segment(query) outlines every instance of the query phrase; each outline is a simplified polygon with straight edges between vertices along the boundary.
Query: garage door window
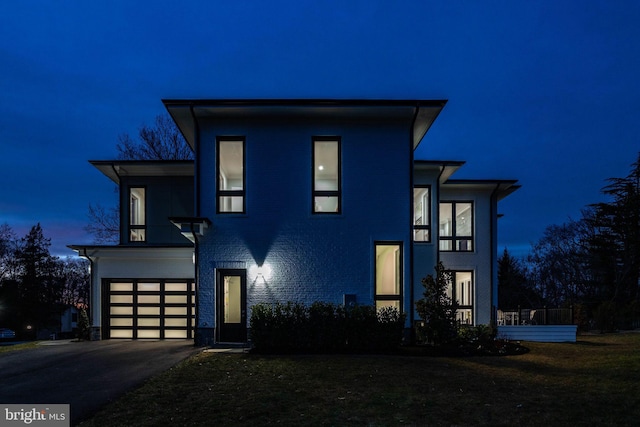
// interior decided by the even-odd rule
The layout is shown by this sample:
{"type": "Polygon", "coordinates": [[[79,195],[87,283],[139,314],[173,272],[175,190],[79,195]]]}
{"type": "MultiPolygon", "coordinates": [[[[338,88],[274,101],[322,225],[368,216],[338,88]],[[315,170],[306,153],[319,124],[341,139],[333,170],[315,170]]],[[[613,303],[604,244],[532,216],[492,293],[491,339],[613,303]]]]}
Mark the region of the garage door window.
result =
{"type": "Polygon", "coordinates": [[[194,282],[190,280],[180,281],[145,281],[137,280],[125,281],[121,280],[115,281],[105,280],[104,285],[105,305],[103,323],[104,329],[103,338],[142,339],[188,339],[193,338],[195,305],[194,282]]]}

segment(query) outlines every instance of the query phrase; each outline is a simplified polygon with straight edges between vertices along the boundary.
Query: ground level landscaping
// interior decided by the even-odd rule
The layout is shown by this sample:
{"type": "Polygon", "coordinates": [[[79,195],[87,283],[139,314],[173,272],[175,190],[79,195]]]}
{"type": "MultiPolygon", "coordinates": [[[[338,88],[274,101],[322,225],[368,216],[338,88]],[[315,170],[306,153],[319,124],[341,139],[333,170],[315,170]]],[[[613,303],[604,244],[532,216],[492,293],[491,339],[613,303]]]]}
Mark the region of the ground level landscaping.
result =
{"type": "Polygon", "coordinates": [[[273,355],[202,353],[159,376],[105,408],[82,426],[235,425],[432,425],[436,426],[467,425],[636,425],[640,419],[640,333],[580,336],[577,343],[524,343],[531,351],[516,356],[429,357],[421,356],[353,355],[273,355]]]}

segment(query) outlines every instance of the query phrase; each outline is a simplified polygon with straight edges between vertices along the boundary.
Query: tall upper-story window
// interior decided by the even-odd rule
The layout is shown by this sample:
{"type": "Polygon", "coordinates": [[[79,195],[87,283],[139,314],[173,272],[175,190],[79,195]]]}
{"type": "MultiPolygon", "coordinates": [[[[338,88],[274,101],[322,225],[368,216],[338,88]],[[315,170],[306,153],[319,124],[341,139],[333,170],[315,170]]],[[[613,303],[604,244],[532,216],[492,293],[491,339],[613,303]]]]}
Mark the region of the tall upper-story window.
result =
{"type": "Polygon", "coordinates": [[[439,247],[441,251],[473,251],[474,230],[473,223],[473,202],[469,201],[440,202],[439,231],[439,247]]]}
{"type": "Polygon", "coordinates": [[[129,187],[129,242],[146,242],[146,189],[143,187],[129,187]]]}
{"type": "Polygon", "coordinates": [[[341,171],[340,138],[336,137],[317,137],[313,139],[313,185],[312,191],[313,199],[313,213],[319,213],[335,214],[341,212],[341,171]]]}
{"type": "Polygon", "coordinates": [[[221,137],[217,139],[217,156],[216,167],[218,180],[217,181],[217,213],[245,213],[245,141],[243,137],[221,137]]]}
{"type": "Polygon", "coordinates": [[[413,217],[414,241],[419,242],[431,242],[431,227],[430,225],[431,205],[430,186],[415,186],[413,190],[413,202],[414,212],[413,217]]]}

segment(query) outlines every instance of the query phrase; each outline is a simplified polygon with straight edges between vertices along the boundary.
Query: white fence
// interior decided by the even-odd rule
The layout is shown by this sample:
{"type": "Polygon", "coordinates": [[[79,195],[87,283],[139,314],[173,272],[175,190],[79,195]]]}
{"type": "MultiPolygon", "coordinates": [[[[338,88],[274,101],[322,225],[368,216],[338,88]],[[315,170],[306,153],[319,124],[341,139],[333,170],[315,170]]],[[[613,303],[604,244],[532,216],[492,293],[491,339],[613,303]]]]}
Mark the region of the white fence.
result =
{"type": "Polygon", "coordinates": [[[498,310],[497,317],[497,324],[498,336],[504,338],[512,340],[543,342],[576,342],[577,326],[573,324],[573,308],[551,309],[545,307],[538,309],[527,309],[519,308],[516,310],[498,310]]]}
{"type": "Polygon", "coordinates": [[[576,342],[577,329],[577,325],[503,325],[497,327],[498,337],[512,340],[542,342],[576,342]]]}
{"type": "Polygon", "coordinates": [[[537,309],[529,309],[519,308],[515,310],[498,310],[497,317],[497,322],[498,326],[507,325],[573,325],[573,308],[568,308],[550,309],[545,307],[537,309]]]}

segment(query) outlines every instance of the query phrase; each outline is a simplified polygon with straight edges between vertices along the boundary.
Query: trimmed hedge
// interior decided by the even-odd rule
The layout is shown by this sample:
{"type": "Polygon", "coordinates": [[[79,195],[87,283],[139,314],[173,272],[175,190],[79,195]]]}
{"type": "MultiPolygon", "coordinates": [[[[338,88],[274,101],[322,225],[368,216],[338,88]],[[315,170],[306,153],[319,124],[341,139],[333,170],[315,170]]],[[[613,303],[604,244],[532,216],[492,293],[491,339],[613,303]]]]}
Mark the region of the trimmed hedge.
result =
{"type": "Polygon", "coordinates": [[[388,307],[378,310],[372,306],[357,306],[350,308],[330,303],[316,302],[308,307],[300,303],[289,302],[276,304],[261,303],[253,306],[250,320],[251,338],[255,351],[265,353],[308,353],[369,352],[391,351],[401,344],[405,315],[398,312],[396,308],[388,307]]]}

